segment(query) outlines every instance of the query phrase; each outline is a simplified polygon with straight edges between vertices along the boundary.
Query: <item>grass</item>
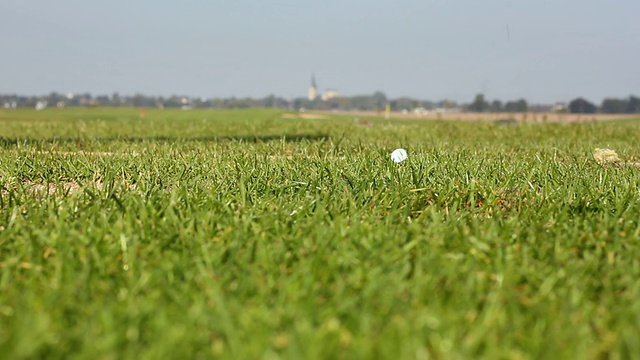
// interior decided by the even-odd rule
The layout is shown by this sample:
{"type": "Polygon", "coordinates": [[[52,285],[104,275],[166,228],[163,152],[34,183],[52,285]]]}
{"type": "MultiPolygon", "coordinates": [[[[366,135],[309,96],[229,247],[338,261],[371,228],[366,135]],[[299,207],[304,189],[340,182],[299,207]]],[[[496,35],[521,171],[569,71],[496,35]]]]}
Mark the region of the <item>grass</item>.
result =
{"type": "Polygon", "coordinates": [[[640,150],[640,119],[582,124],[524,124],[506,127],[490,123],[369,119],[368,127],[343,114],[315,120],[283,118],[279,110],[221,111],[191,111],[149,110],[143,119],[135,109],[0,110],[0,358],[156,359],[160,358],[319,359],[399,358],[414,359],[498,358],[633,358],[640,354],[640,186],[640,170],[634,167],[597,165],[591,154],[595,148],[614,148],[626,161],[638,161],[640,150]],[[389,160],[389,153],[398,146],[407,149],[410,159],[399,165],[389,160]]]}

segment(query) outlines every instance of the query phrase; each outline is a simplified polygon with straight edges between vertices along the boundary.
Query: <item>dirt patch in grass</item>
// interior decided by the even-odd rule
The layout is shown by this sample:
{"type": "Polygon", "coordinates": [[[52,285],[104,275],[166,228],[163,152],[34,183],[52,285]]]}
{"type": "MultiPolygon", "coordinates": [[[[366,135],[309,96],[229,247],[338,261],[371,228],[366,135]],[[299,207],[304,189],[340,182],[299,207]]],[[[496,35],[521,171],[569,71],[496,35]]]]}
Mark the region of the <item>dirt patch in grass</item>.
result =
{"type": "Polygon", "coordinates": [[[282,118],[289,119],[325,119],[329,117],[327,115],[311,113],[296,113],[298,114],[291,113],[287,113],[282,115],[282,118]]]}
{"type": "MultiPolygon", "coordinates": [[[[78,192],[83,186],[79,183],[71,181],[65,181],[67,182],[49,183],[25,183],[28,192],[39,195],[52,194],[70,194],[78,192]]],[[[102,189],[102,183],[95,183],[97,189],[102,189]]]]}
{"type": "Polygon", "coordinates": [[[112,152],[90,151],[85,151],[81,150],[77,151],[57,151],[54,150],[50,151],[36,151],[37,154],[56,155],[78,155],[101,156],[112,156],[115,154],[112,152]]]}
{"type": "MultiPolygon", "coordinates": [[[[108,185],[100,180],[92,180],[76,181],[66,180],[68,181],[48,182],[43,182],[21,181],[20,184],[16,183],[5,183],[0,189],[0,196],[4,197],[9,195],[12,192],[21,192],[21,188],[24,193],[37,199],[42,199],[48,196],[64,197],[81,192],[85,189],[93,189],[101,191],[108,185]]],[[[130,190],[134,190],[138,189],[136,184],[119,184],[114,184],[115,187],[130,190]]]]}

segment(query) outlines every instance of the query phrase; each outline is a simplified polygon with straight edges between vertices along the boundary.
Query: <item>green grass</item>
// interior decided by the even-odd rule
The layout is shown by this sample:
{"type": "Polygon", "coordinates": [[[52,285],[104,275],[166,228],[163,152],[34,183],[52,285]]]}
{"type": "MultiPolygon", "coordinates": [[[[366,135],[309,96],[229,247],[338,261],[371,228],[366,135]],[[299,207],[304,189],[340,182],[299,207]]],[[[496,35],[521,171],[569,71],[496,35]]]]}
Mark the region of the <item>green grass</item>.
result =
{"type": "Polygon", "coordinates": [[[279,110],[223,111],[149,111],[143,119],[135,109],[50,109],[43,111],[0,111],[0,358],[131,359],[227,358],[350,359],[565,358],[636,358],[640,352],[640,170],[634,167],[601,167],[591,157],[595,147],[613,148],[629,162],[640,157],[640,119],[584,124],[527,124],[505,127],[490,123],[370,119],[372,126],[361,126],[351,117],[339,114],[326,119],[285,119],[279,110]],[[400,165],[390,161],[389,153],[397,147],[407,148],[410,158],[400,165]]]}

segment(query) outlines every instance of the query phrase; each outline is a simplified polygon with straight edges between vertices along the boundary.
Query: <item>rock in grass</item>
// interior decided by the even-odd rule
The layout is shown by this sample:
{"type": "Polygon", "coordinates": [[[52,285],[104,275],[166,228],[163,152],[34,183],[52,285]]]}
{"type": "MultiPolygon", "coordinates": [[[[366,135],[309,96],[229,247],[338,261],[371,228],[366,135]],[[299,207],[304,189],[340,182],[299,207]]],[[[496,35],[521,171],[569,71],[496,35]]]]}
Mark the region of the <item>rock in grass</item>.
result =
{"type": "Polygon", "coordinates": [[[597,148],[594,152],[593,156],[596,161],[601,165],[606,165],[608,164],[624,166],[632,166],[640,168],[640,162],[626,162],[621,159],[618,155],[615,150],[609,149],[603,149],[597,148]]]}
{"type": "Polygon", "coordinates": [[[622,159],[618,155],[615,150],[610,149],[606,149],[596,148],[593,155],[595,161],[602,165],[609,164],[619,164],[623,163],[622,159]]]}

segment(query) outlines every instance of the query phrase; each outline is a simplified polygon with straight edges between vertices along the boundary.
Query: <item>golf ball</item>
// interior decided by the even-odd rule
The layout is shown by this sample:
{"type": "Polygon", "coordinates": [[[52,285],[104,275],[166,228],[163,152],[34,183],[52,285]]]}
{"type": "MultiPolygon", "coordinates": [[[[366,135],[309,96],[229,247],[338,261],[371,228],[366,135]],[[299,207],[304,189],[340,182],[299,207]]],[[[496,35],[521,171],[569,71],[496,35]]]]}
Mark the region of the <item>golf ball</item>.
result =
{"type": "Polygon", "coordinates": [[[398,148],[391,153],[391,158],[394,162],[399,163],[405,161],[408,157],[407,151],[405,149],[399,148],[398,148]]]}

